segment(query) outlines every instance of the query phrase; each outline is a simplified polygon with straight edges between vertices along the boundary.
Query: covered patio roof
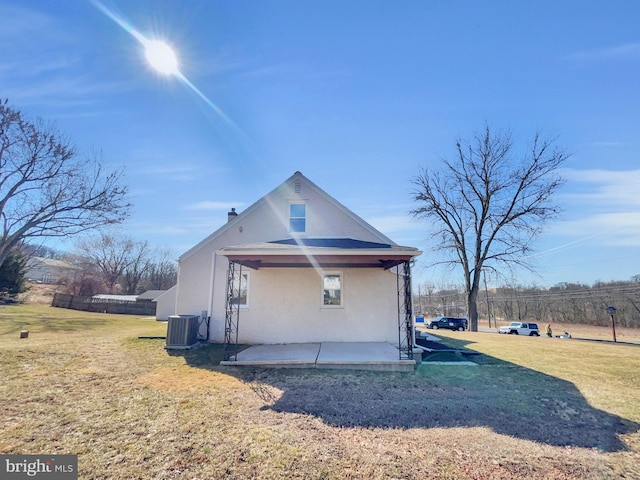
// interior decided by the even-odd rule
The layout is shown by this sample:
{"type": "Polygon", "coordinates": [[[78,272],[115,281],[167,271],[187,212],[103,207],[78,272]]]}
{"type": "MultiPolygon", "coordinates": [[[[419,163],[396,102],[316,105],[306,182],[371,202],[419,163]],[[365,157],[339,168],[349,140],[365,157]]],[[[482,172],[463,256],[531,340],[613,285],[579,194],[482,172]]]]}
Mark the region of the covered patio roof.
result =
{"type": "Polygon", "coordinates": [[[388,269],[408,261],[422,253],[417,248],[357,240],[349,238],[309,238],[295,239],[291,238],[283,240],[225,247],[217,251],[217,254],[225,256],[230,261],[253,269],[287,267],[344,268],[381,268],[388,269]]]}

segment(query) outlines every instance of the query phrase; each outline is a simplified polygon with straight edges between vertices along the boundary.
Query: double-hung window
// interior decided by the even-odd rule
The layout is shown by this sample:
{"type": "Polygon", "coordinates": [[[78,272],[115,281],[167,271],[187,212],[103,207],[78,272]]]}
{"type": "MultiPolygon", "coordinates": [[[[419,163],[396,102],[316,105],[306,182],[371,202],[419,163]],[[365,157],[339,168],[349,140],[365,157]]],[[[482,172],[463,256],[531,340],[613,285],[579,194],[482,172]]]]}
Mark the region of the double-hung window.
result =
{"type": "Polygon", "coordinates": [[[289,203],[289,233],[306,233],[306,203],[289,203]]]}
{"type": "Polygon", "coordinates": [[[342,273],[325,273],[323,276],[323,300],[322,307],[338,307],[342,306],[342,292],[343,288],[342,281],[342,273]]]}
{"type": "Polygon", "coordinates": [[[241,307],[248,307],[248,296],[249,276],[249,272],[243,272],[240,274],[239,272],[235,272],[233,282],[233,292],[232,303],[237,305],[241,307]]]}

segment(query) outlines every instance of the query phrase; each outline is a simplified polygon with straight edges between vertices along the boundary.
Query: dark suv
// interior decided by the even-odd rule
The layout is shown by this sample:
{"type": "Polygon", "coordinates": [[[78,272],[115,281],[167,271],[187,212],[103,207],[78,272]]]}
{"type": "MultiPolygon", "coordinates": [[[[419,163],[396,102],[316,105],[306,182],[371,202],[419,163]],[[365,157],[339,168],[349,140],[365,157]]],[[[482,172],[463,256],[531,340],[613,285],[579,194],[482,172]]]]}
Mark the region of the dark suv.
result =
{"type": "Polygon", "coordinates": [[[445,328],[448,329],[460,331],[463,331],[467,329],[467,318],[449,317],[438,317],[432,320],[429,320],[425,323],[426,327],[433,329],[445,328]]]}

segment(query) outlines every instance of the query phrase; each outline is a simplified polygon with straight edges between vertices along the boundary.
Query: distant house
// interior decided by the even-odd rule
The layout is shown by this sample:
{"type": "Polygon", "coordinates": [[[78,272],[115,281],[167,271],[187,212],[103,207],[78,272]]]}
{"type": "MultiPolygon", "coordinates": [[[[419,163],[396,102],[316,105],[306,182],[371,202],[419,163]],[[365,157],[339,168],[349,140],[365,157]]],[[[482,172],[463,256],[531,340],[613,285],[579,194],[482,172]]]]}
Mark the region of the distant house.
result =
{"type": "MultiPolygon", "coordinates": [[[[401,352],[410,348],[412,323],[410,268],[412,260],[422,253],[416,248],[398,245],[297,171],[279,186],[239,214],[232,209],[226,224],[179,257],[178,285],[164,294],[173,305],[173,314],[210,316],[209,339],[214,342],[257,344],[320,342],[386,342],[399,347],[401,352]]],[[[164,297],[158,297],[159,306],[164,297]]]]}
{"type": "Polygon", "coordinates": [[[26,267],[25,276],[29,281],[45,283],[49,284],[58,283],[65,280],[73,275],[79,268],[70,263],[62,260],[52,259],[40,257],[31,257],[27,262],[26,267]]]}

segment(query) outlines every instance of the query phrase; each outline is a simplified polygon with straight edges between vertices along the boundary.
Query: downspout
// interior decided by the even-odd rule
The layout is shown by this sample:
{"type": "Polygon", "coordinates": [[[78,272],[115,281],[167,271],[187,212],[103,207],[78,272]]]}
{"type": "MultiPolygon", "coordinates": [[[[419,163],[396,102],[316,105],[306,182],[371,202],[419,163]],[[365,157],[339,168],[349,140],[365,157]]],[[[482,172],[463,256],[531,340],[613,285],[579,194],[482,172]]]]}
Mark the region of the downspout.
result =
{"type": "Polygon", "coordinates": [[[213,317],[213,313],[214,297],[215,293],[214,289],[215,285],[215,279],[217,259],[217,254],[214,250],[212,257],[212,263],[210,281],[209,297],[208,308],[209,308],[208,313],[209,311],[207,322],[207,343],[211,337],[211,331],[210,333],[211,325],[211,320],[213,317]]]}

